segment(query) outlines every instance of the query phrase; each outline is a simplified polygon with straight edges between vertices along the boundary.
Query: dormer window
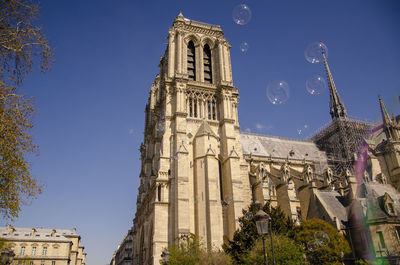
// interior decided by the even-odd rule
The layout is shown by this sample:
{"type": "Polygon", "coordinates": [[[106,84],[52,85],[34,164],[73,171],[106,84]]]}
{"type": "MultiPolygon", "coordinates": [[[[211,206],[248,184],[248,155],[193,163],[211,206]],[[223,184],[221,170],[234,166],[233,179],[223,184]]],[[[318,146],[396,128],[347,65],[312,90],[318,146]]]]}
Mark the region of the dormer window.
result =
{"type": "Polygon", "coordinates": [[[208,44],[206,44],[203,49],[203,55],[204,73],[204,82],[208,83],[212,83],[212,71],[211,56],[211,52],[210,48],[208,44]]]}
{"type": "Polygon", "coordinates": [[[195,47],[193,41],[191,41],[188,43],[187,50],[187,67],[188,79],[191,80],[196,80],[196,68],[195,51],[195,47]]]}
{"type": "Polygon", "coordinates": [[[385,213],[390,216],[397,216],[397,212],[393,200],[388,193],[385,193],[384,195],[378,198],[381,209],[384,210],[385,213]]]}

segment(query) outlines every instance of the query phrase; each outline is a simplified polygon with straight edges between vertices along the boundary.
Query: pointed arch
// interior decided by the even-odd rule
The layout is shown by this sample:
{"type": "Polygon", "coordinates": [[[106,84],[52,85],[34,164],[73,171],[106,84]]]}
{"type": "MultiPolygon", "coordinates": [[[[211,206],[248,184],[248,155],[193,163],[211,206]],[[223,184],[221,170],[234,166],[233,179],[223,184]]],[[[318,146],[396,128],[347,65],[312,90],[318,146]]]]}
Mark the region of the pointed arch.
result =
{"type": "Polygon", "coordinates": [[[210,46],[207,44],[205,44],[203,48],[203,62],[204,78],[204,82],[208,83],[212,83],[213,82],[212,75],[212,59],[210,46]]]}
{"type": "Polygon", "coordinates": [[[187,72],[189,80],[196,80],[196,65],[195,46],[193,41],[191,39],[188,43],[187,48],[187,72]]]}

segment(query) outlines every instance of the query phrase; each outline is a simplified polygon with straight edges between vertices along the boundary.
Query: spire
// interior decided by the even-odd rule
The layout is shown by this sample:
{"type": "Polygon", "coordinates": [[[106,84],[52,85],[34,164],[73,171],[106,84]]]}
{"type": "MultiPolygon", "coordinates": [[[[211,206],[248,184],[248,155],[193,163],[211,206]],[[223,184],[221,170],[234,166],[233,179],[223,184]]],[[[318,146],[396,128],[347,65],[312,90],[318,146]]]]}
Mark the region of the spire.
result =
{"type": "Polygon", "coordinates": [[[343,104],[341,100],[338,92],[335,85],[332,74],[331,73],[324,50],[322,48],[322,53],[326,72],[327,76],[330,93],[330,113],[333,120],[340,119],[347,119],[347,111],[343,104]]]}
{"type": "Polygon", "coordinates": [[[381,113],[384,126],[386,126],[390,124],[391,123],[391,119],[390,116],[387,111],[381,98],[379,94],[378,95],[380,105],[381,113]]]}

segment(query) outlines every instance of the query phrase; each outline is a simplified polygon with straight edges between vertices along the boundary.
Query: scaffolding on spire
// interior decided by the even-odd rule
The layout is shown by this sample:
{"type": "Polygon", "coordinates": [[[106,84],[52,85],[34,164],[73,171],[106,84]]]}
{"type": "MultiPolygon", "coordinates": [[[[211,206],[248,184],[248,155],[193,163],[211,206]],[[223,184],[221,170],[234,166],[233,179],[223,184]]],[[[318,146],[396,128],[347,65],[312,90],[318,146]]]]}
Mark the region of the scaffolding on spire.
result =
{"type": "Polygon", "coordinates": [[[340,97],[335,85],[331,71],[329,67],[324,49],[321,49],[330,93],[330,114],[332,118],[332,122],[327,126],[313,136],[311,140],[315,142],[319,148],[327,153],[329,166],[331,167],[335,174],[339,175],[346,169],[353,171],[353,164],[360,150],[364,139],[375,126],[376,125],[366,122],[353,120],[348,118],[346,109],[340,97]]]}

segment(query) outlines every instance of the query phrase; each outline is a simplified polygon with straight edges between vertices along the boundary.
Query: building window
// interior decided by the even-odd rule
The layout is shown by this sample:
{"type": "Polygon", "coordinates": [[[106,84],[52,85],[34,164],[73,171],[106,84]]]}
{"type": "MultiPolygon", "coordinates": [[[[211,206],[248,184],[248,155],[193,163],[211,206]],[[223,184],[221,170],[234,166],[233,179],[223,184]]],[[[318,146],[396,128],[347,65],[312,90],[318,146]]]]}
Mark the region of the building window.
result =
{"type": "Polygon", "coordinates": [[[56,261],[52,261],[52,265],[56,265],[56,261]]]}
{"type": "Polygon", "coordinates": [[[211,120],[211,103],[209,99],[207,102],[207,109],[208,115],[208,119],[211,120]]]}
{"type": "Polygon", "coordinates": [[[32,256],[35,256],[36,254],[36,247],[32,247],[32,256]]]}
{"type": "Polygon", "coordinates": [[[25,252],[25,246],[22,246],[21,248],[20,255],[23,256],[25,252]]]}
{"type": "Polygon", "coordinates": [[[377,231],[377,232],[379,239],[380,245],[382,248],[386,248],[386,245],[384,240],[383,233],[381,231],[377,231]]]}
{"type": "Polygon", "coordinates": [[[212,119],[215,120],[216,120],[216,104],[214,100],[212,102],[212,119]]]}
{"type": "Polygon", "coordinates": [[[197,108],[198,102],[196,98],[194,100],[194,107],[193,105],[194,111],[194,117],[197,118],[197,108]]]}
{"type": "Polygon", "coordinates": [[[162,189],[161,191],[162,188],[160,184],[158,187],[158,201],[161,201],[161,193],[162,189]]]}
{"type": "Polygon", "coordinates": [[[193,105],[192,98],[189,98],[189,116],[192,117],[193,117],[193,105]]]}
{"type": "Polygon", "coordinates": [[[398,241],[400,242],[400,226],[397,226],[395,227],[398,241]]]}
{"type": "Polygon", "coordinates": [[[395,215],[395,211],[394,208],[393,203],[387,203],[387,206],[389,215],[395,215]]]}
{"type": "Polygon", "coordinates": [[[203,49],[203,56],[204,74],[204,82],[208,83],[212,83],[212,73],[211,56],[211,52],[210,48],[208,44],[206,44],[203,49]]]}
{"type": "Polygon", "coordinates": [[[47,247],[43,247],[43,251],[42,255],[45,256],[47,255],[47,247]]]}
{"type": "Polygon", "coordinates": [[[195,47],[193,42],[191,40],[188,44],[187,49],[187,68],[188,76],[189,80],[196,80],[196,68],[195,63],[196,65],[195,56],[195,47]]]}

